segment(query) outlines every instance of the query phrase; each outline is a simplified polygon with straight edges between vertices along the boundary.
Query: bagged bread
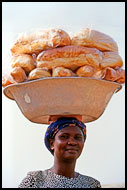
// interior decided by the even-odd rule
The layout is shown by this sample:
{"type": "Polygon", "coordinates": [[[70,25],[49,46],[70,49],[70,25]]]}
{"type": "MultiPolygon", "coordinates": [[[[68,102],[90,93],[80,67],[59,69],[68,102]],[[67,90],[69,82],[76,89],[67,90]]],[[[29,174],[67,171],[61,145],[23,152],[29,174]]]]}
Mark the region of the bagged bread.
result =
{"type": "Polygon", "coordinates": [[[104,79],[110,81],[114,81],[120,83],[124,83],[125,81],[125,72],[122,68],[118,67],[114,68],[114,69],[110,67],[108,67],[104,69],[105,71],[105,75],[104,79]]]}
{"type": "Polygon", "coordinates": [[[81,66],[88,65],[90,65],[96,68],[98,68],[100,67],[100,63],[102,60],[102,52],[101,52],[95,48],[90,48],[79,46],[63,46],[65,47],[60,47],[42,51],[37,57],[37,67],[41,68],[46,67],[49,69],[51,69],[55,67],[64,67],[69,69],[74,70],[81,66]]]}
{"type": "Polygon", "coordinates": [[[11,69],[10,74],[15,81],[19,83],[22,82],[23,82],[28,79],[27,78],[25,71],[24,70],[24,69],[18,66],[19,67],[15,67],[11,69]]]}
{"type": "Polygon", "coordinates": [[[46,29],[44,30],[40,29],[34,30],[30,32],[25,32],[20,35],[13,44],[11,48],[12,57],[11,62],[11,66],[12,68],[9,74],[9,77],[2,77],[2,87],[17,82],[24,82],[28,80],[33,80],[46,77],[70,77],[74,76],[79,77],[90,77],[98,79],[102,79],[115,82],[121,83],[125,83],[125,72],[123,68],[122,70],[123,62],[121,56],[119,55],[117,43],[108,35],[103,33],[96,30],[92,30],[88,28],[83,29],[83,30],[76,34],[71,38],[68,33],[61,29],[52,28],[54,29],[46,29]]]}
{"type": "Polygon", "coordinates": [[[53,68],[52,71],[52,77],[69,77],[76,76],[76,74],[69,69],[62,67],[55,67],[57,68],[53,68]]]}
{"type": "Polygon", "coordinates": [[[36,68],[34,69],[30,72],[28,76],[28,80],[32,80],[41,78],[46,77],[51,77],[51,73],[47,70],[40,68],[36,68]]]}
{"type": "Polygon", "coordinates": [[[16,82],[9,73],[7,74],[3,74],[2,77],[2,86],[5,87],[11,84],[15,84],[16,82]]]}
{"type": "Polygon", "coordinates": [[[19,36],[13,44],[10,50],[11,50],[12,54],[24,53],[29,54],[33,54],[33,53],[37,54],[41,52],[42,50],[55,47],[69,45],[71,44],[71,40],[69,34],[63,30],[62,29],[58,29],[55,28],[51,29],[47,29],[43,30],[43,29],[36,30],[29,32],[25,32],[19,35],[19,36]]]}
{"type": "Polygon", "coordinates": [[[103,33],[96,30],[88,29],[90,28],[86,28],[84,29],[83,29],[72,37],[72,43],[70,44],[75,45],[80,45],[85,47],[89,47],[96,48],[103,52],[104,51],[114,51],[118,52],[118,47],[116,42],[108,35],[103,33]]]}
{"type": "Polygon", "coordinates": [[[109,52],[103,52],[103,57],[102,55],[103,58],[100,65],[101,65],[101,68],[112,67],[110,68],[115,68],[116,66],[121,67],[123,66],[123,62],[121,56],[116,52],[111,52],[107,51],[109,52]]]}
{"type": "Polygon", "coordinates": [[[25,70],[26,74],[27,74],[35,68],[36,66],[34,58],[30,55],[26,54],[16,54],[12,56],[11,63],[12,68],[17,67],[21,67],[25,70]]]}
{"type": "Polygon", "coordinates": [[[89,65],[84,65],[86,66],[83,66],[78,69],[77,70],[76,72],[77,76],[82,77],[92,77],[96,70],[95,68],[89,65]]]}

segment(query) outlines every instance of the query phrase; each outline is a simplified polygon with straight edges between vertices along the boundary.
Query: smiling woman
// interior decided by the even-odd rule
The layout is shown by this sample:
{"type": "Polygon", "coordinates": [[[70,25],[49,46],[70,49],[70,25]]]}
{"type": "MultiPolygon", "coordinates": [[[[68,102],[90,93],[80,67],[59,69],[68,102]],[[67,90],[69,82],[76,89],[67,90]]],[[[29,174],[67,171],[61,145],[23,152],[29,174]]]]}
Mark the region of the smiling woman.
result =
{"type": "Polygon", "coordinates": [[[76,126],[69,124],[68,127],[62,129],[55,135],[54,139],[50,140],[50,147],[54,154],[54,166],[52,169],[56,174],[57,172],[57,171],[62,175],[66,176],[67,177],[75,177],[76,175],[75,171],[73,174],[72,169],[73,168],[74,168],[77,158],[79,157],[83,149],[84,144],[85,140],[84,136],[80,128],[76,126]],[[59,167],[60,165],[60,169],[59,167]]]}
{"type": "Polygon", "coordinates": [[[18,188],[61,188],[95,188],[101,188],[100,182],[97,180],[91,177],[84,175],[81,174],[75,171],[75,167],[77,159],[79,158],[82,152],[86,138],[86,127],[84,123],[75,118],[67,118],[61,117],[63,118],[58,118],[56,121],[51,123],[46,132],[44,141],[47,148],[52,154],[54,157],[54,165],[49,169],[42,171],[37,171],[29,172],[27,176],[23,179],[18,188]]]}

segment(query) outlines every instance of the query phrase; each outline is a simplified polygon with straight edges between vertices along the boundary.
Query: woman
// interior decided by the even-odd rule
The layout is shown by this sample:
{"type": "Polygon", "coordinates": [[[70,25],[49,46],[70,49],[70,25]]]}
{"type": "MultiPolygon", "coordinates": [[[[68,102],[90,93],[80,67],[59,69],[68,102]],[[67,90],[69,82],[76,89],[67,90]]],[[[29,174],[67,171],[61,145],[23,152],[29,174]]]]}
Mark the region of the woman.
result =
{"type": "Polygon", "coordinates": [[[97,180],[91,177],[80,174],[76,172],[75,173],[75,168],[76,162],[79,157],[80,156],[83,149],[86,137],[86,127],[83,122],[82,122],[75,118],[66,118],[62,117],[64,118],[58,118],[57,121],[53,122],[48,128],[45,135],[45,144],[47,148],[51,153],[54,157],[54,164],[51,168],[44,171],[39,171],[29,172],[28,174],[23,180],[19,186],[19,188],[73,188],[101,188],[100,182],[97,180]]]}

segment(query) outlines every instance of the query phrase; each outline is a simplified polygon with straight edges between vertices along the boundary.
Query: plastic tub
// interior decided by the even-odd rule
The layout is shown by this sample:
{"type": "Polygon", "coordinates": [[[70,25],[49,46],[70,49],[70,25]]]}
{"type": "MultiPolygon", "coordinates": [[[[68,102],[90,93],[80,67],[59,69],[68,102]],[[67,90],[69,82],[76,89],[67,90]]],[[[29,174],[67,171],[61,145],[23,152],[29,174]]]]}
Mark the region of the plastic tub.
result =
{"type": "Polygon", "coordinates": [[[122,85],[117,83],[104,80],[100,80],[92,78],[84,77],[47,77],[49,78],[44,78],[30,81],[22,83],[14,84],[7,86],[3,91],[6,96],[11,99],[16,101],[21,111],[26,118],[32,122],[43,124],[49,124],[52,116],[58,116],[63,115],[61,116],[67,115],[65,116],[73,115],[73,116],[77,115],[82,116],[82,121],[85,123],[93,121],[99,118],[103,113],[113,94],[119,91],[122,87],[122,85]]]}

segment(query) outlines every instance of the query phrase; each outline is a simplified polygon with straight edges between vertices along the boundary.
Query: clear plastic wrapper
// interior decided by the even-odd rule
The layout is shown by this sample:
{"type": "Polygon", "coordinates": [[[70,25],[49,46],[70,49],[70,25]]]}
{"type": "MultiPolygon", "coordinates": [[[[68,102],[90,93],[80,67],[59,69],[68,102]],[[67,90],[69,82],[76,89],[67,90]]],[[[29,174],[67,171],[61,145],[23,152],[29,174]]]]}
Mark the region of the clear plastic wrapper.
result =
{"type": "Polygon", "coordinates": [[[24,53],[33,54],[33,53],[37,54],[43,50],[46,49],[54,47],[62,46],[66,45],[70,45],[71,41],[69,34],[63,30],[61,29],[52,28],[48,29],[34,29],[27,32],[20,33],[17,37],[14,43],[11,48],[12,55],[13,54],[20,53],[24,53]]]}

